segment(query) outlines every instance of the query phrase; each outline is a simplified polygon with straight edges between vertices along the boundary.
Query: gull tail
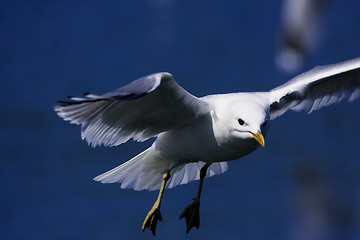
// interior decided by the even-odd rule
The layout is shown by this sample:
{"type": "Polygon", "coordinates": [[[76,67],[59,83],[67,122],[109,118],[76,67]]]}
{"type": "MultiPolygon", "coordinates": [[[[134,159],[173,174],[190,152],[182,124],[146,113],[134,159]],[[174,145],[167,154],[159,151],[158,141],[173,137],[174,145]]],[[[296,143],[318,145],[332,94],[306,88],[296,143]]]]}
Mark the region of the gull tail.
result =
{"type": "Polygon", "coordinates": [[[156,190],[160,188],[163,173],[169,168],[169,161],[159,157],[151,147],[141,153],[130,160],[94,178],[94,180],[103,183],[121,183],[121,188],[130,188],[138,191],[141,190],[156,190]]]}
{"type": "MultiPolygon", "coordinates": [[[[151,147],[130,160],[94,178],[94,180],[103,183],[121,183],[121,188],[130,188],[138,191],[141,190],[156,190],[160,189],[163,174],[170,168],[170,161],[163,158],[151,147]]],[[[200,178],[200,169],[204,166],[205,162],[191,162],[193,163],[182,164],[171,169],[170,176],[171,176],[166,186],[168,188],[172,188],[180,184],[185,184],[189,182],[200,178]]],[[[228,166],[226,162],[213,162],[208,169],[206,176],[210,177],[214,175],[221,174],[228,170],[228,166]]]]}

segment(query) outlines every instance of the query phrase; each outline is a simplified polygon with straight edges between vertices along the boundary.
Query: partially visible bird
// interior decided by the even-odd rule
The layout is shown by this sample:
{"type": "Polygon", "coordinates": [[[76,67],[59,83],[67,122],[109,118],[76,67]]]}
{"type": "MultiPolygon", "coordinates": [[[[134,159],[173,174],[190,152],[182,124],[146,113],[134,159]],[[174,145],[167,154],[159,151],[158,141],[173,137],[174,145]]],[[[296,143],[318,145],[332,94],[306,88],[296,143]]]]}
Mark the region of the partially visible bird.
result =
{"type": "Polygon", "coordinates": [[[187,232],[194,227],[198,228],[200,220],[199,215],[200,197],[204,178],[225,172],[228,167],[226,161],[238,159],[252,152],[260,145],[265,146],[264,137],[269,127],[269,122],[289,110],[310,112],[345,99],[352,101],[360,96],[360,57],[349,61],[313,69],[268,92],[246,92],[212,95],[198,98],[188,93],[175,82],[171,74],[162,72],[143,77],[123,87],[102,95],[86,94],[84,98],[70,97],[71,101],[64,102],[54,108],[58,115],[71,123],[81,125],[81,137],[94,147],[98,145],[117,146],[131,139],[141,141],[156,137],[152,146],[130,160],[113,169],[94,178],[94,180],[104,183],[121,183],[121,188],[132,188],[136,190],[160,190],[157,200],[145,219],[142,229],[149,228],[155,236],[157,220],[162,220],[160,209],[161,200],[165,188],[171,188],[200,178],[198,191],[194,201],[184,209],[180,216],[186,218],[187,232]]]}
{"type": "Polygon", "coordinates": [[[281,26],[280,33],[278,37],[278,41],[279,45],[277,51],[275,59],[277,65],[282,71],[290,73],[297,71],[302,68],[312,53],[318,46],[322,39],[321,39],[324,32],[324,19],[331,1],[329,0],[283,0],[281,26]]]}

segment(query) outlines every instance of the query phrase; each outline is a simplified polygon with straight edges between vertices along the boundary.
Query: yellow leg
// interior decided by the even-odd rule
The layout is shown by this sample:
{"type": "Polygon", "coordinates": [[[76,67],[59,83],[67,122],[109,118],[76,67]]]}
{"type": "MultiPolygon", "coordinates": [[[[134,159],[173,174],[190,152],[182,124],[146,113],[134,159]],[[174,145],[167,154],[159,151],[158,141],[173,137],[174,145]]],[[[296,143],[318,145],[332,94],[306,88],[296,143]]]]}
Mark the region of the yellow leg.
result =
{"type": "Polygon", "coordinates": [[[207,163],[201,168],[200,173],[200,180],[196,197],[194,199],[193,197],[193,202],[186,207],[182,212],[180,215],[180,219],[185,218],[186,222],[187,228],[186,232],[188,233],[193,227],[199,228],[200,222],[199,208],[200,206],[200,197],[202,189],[203,181],[206,175],[207,169],[211,164],[207,163]]]}
{"type": "Polygon", "coordinates": [[[145,228],[149,228],[152,232],[155,237],[155,233],[157,222],[158,220],[162,221],[162,217],[160,211],[161,200],[162,198],[166,183],[170,178],[170,171],[168,170],[163,174],[163,178],[161,186],[158,197],[152,208],[147,215],[143,223],[142,227],[142,231],[146,230],[145,229],[145,228]]]}

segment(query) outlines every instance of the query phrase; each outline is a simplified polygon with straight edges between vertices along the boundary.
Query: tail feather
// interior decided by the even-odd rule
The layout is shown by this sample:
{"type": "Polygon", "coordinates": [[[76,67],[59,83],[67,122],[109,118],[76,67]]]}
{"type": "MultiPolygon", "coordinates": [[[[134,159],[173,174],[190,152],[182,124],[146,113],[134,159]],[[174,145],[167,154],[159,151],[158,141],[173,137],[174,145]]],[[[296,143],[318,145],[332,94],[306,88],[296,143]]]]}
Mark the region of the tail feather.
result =
{"type": "MultiPolygon", "coordinates": [[[[160,187],[163,173],[171,166],[169,161],[160,157],[151,147],[130,160],[94,178],[94,180],[103,183],[121,183],[121,188],[131,188],[135,190],[158,190],[160,187]]],[[[204,166],[205,162],[194,162],[192,163],[184,164],[172,169],[170,173],[171,177],[166,186],[168,188],[172,188],[180,184],[185,184],[189,182],[200,178],[200,169],[204,166]]],[[[216,174],[223,174],[228,168],[227,162],[214,162],[209,166],[207,173],[207,177],[210,177],[216,174]]]]}
{"type": "Polygon", "coordinates": [[[163,173],[168,169],[169,165],[169,161],[163,159],[156,156],[151,148],[149,148],[130,160],[122,164],[117,167],[106,172],[94,178],[94,180],[103,183],[121,183],[121,188],[131,188],[135,190],[155,190],[160,188],[163,173]]]}

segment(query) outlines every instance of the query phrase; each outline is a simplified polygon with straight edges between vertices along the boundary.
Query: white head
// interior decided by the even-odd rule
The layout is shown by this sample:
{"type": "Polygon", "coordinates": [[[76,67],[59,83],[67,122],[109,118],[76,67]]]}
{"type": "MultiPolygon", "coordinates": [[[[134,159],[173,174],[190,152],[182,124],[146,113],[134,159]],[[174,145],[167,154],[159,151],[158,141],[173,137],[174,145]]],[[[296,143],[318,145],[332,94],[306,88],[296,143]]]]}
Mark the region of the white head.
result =
{"type": "Polygon", "coordinates": [[[230,112],[233,117],[230,131],[232,136],[243,139],[252,138],[259,142],[260,145],[264,147],[265,145],[264,135],[265,135],[269,127],[269,117],[267,112],[262,106],[255,103],[249,102],[237,102],[230,108],[230,112]]]}
{"type": "Polygon", "coordinates": [[[222,105],[221,109],[217,108],[216,113],[218,121],[217,126],[218,132],[227,133],[220,137],[221,141],[233,141],[239,139],[243,140],[248,139],[255,139],[260,145],[264,147],[265,145],[264,135],[265,135],[269,127],[269,113],[267,108],[261,105],[262,102],[256,101],[249,101],[249,99],[243,100],[238,100],[231,103],[227,103],[227,106],[222,105]]]}

